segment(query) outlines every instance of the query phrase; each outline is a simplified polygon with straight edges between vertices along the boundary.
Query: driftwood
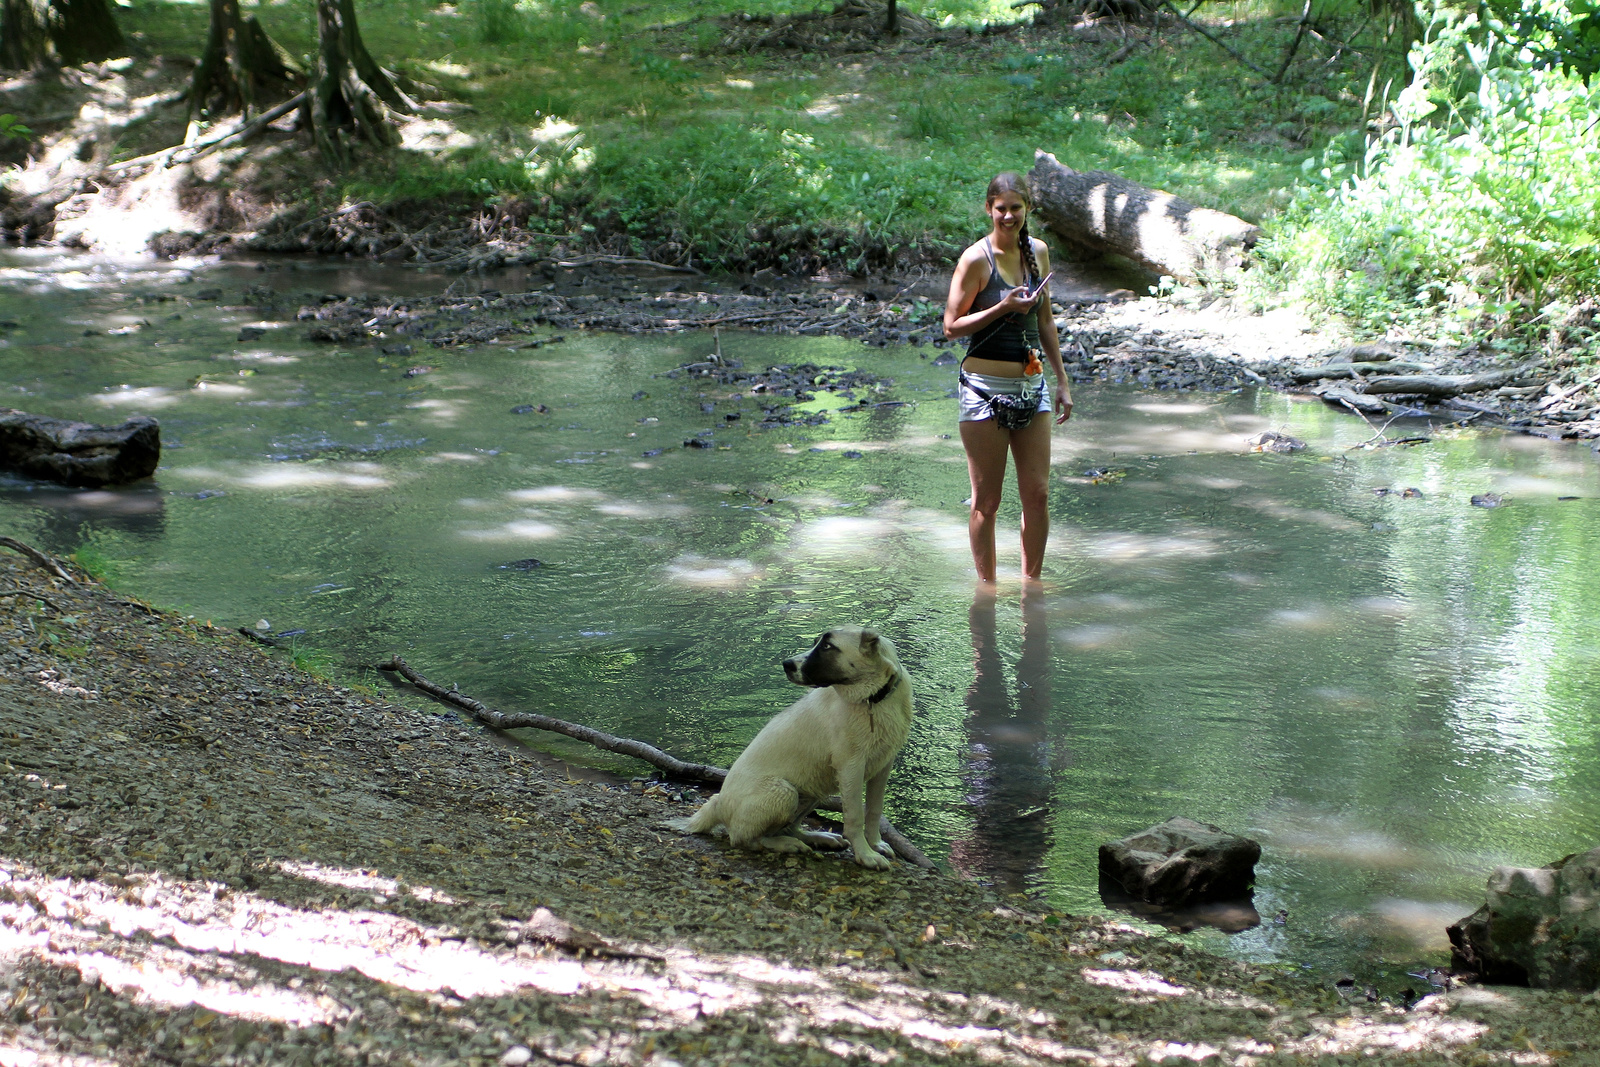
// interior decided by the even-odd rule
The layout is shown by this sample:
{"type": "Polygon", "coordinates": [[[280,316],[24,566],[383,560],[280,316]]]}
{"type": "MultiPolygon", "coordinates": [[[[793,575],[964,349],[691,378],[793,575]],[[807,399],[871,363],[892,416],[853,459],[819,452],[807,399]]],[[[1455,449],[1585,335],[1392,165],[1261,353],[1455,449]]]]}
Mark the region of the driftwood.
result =
{"type": "Polygon", "coordinates": [[[1319,359],[1326,365],[1349,363],[1372,363],[1387,362],[1403,358],[1410,353],[1402,347],[1382,342],[1360,344],[1318,353],[1310,358],[1319,359]]]}
{"type": "MultiPolygon", "coordinates": [[[[499,730],[530,728],[555,732],[604,750],[629,756],[651,764],[674,778],[719,786],[727,776],[726,768],[683,761],[647,743],[606,733],[589,727],[537,713],[506,713],[492,709],[454,689],[446,689],[415,671],[398,655],[389,660],[378,665],[377,669],[397,673],[418,689],[440,700],[465,710],[480,722],[499,730]]],[[[883,818],[880,822],[880,836],[902,859],[924,869],[936,869],[936,865],[883,818]]],[[[839,811],[843,808],[838,797],[830,797],[816,805],[820,810],[839,811]]]]}
{"type": "Polygon", "coordinates": [[[1292,380],[1301,382],[1328,379],[1358,378],[1367,375],[1391,375],[1411,372],[1420,373],[1434,369],[1430,365],[1398,361],[1382,362],[1358,362],[1296,367],[1286,370],[1286,376],[1292,380]]]}
{"type": "Polygon", "coordinates": [[[8,536],[0,536],[0,547],[8,548],[23,555],[54,576],[70,584],[76,584],[75,580],[56,560],[44,553],[20,541],[8,536]]]}
{"type": "Polygon", "coordinates": [[[1456,375],[1405,374],[1371,378],[1356,384],[1360,391],[1369,394],[1403,394],[1445,397],[1494,389],[1531,374],[1527,368],[1512,368],[1475,374],[1456,375]]]}
{"type": "Polygon", "coordinates": [[[1340,385],[1316,389],[1311,392],[1330,406],[1343,408],[1364,416],[1370,415],[1426,416],[1427,412],[1417,409],[1403,406],[1355,392],[1347,386],[1340,385]]]}
{"type": "Polygon", "coordinates": [[[1147,188],[1115,174],[1100,171],[1078,172],[1060,163],[1053,155],[1040,149],[1028,177],[1034,212],[1052,232],[1071,243],[1098,252],[1113,252],[1183,282],[1218,277],[1239,269],[1260,233],[1259,227],[1220,211],[1196,206],[1169,193],[1147,188]]]}
{"type": "Polygon", "coordinates": [[[155,419],[138,415],[117,426],[109,427],[36,415],[0,407],[0,467],[26,476],[59,482],[70,486],[95,488],[129,482],[152,475],[160,458],[159,426],[155,419]]]}

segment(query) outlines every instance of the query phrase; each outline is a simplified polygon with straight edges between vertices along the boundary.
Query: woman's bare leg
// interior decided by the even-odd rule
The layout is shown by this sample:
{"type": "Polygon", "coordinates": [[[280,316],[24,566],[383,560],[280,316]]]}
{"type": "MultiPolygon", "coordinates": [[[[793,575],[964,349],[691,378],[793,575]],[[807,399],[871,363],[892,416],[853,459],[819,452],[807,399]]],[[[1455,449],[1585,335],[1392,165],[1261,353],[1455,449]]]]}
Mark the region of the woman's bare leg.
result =
{"type": "Polygon", "coordinates": [[[1015,462],[1022,513],[1021,531],[1023,574],[1025,579],[1038,579],[1041,575],[1049,533],[1049,480],[1052,419],[1048,413],[1037,414],[1025,429],[1010,432],[1010,446],[1015,462]]]}
{"type": "MultiPolygon", "coordinates": [[[[999,427],[993,418],[959,423],[960,434],[967,456],[972,493],[969,521],[969,536],[974,563],[980,581],[994,582],[996,577],[995,525],[1003,488],[1011,432],[999,427]]],[[[1047,421],[1036,418],[1034,422],[1047,421]]]]}

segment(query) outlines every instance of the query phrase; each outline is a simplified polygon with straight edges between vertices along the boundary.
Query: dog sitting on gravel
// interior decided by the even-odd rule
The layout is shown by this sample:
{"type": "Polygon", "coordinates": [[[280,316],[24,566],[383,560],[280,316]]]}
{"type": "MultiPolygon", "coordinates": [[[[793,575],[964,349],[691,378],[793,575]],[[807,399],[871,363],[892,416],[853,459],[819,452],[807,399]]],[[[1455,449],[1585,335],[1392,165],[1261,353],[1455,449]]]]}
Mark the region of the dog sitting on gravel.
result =
{"type": "Polygon", "coordinates": [[[793,853],[849,845],[857,863],[865,867],[887,869],[893,852],[881,841],[879,829],[889,768],[908,736],[913,710],[910,678],[898,662],[893,642],[872,631],[854,625],[824,632],[808,652],[782,662],[788,680],[813,690],[767,723],[733,764],[720,790],[682,826],[690,833],[707,833],[724,824],[735,847],[793,853]],[[800,824],[820,800],[837,792],[842,800],[844,835],[803,830],[800,824]]]}

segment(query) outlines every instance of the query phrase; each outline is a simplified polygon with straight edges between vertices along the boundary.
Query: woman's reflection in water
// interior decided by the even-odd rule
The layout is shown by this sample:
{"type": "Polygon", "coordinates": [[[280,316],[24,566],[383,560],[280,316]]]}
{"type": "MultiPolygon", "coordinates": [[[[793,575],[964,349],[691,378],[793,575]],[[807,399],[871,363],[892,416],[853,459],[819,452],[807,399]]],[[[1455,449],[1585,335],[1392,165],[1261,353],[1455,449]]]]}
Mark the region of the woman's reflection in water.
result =
{"type": "Polygon", "coordinates": [[[966,696],[969,757],[963,775],[973,822],[969,835],[952,843],[951,863],[967,875],[989,880],[1011,892],[1026,891],[1051,846],[1052,771],[1069,760],[1065,751],[1051,755],[1049,737],[1051,698],[1051,645],[1043,589],[1029,582],[1023,591],[1021,654],[1015,668],[1015,706],[997,646],[996,599],[992,584],[979,584],[968,616],[974,652],[974,678],[966,696]]]}

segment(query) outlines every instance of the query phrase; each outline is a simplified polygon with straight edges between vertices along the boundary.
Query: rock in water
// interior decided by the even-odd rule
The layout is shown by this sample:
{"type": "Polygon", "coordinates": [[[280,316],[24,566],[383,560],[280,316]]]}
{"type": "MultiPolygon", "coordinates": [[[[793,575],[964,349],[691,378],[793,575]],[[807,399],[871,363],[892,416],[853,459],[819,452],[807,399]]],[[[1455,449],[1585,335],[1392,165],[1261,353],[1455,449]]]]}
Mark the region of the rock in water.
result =
{"type": "Polygon", "coordinates": [[[1197,901],[1238,898],[1248,895],[1253,883],[1254,867],[1260,856],[1260,845],[1255,841],[1227,833],[1218,827],[1179,817],[1171,819],[1135,835],[1099,846],[1099,865],[1101,873],[1121,884],[1127,892],[1147,902],[1174,905],[1197,901]]]}
{"type": "Polygon", "coordinates": [[[152,475],[160,458],[159,423],[148,416],[135,416],[120,425],[109,427],[36,415],[0,407],[0,467],[28,476],[55,481],[74,487],[99,487],[127,483],[152,475]]]}
{"type": "Polygon", "coordinates": [[[1452,969],[1476,974],[1484,981],[1547,989],[1589,992],[1600,990],[1600,847],[1539,868],[1496,867],[1488,879],[1486,905],[1446,929],[1453,948],[1452,969]]]}

